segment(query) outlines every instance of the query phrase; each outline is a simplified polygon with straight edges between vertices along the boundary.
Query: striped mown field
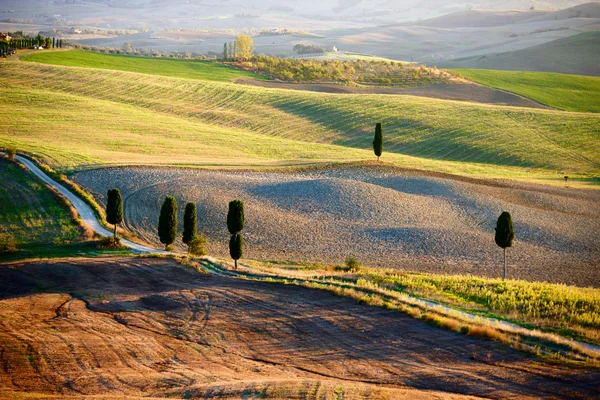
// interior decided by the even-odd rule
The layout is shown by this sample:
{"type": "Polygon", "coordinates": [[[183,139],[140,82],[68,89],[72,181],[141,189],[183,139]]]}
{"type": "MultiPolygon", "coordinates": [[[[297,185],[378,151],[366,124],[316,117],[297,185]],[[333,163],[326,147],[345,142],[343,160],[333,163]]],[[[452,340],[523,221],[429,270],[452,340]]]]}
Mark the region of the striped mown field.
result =
{"type": "Polygon", "coordinates": [[[582,184],[596,184],[600,166],[600,116],[595,114],[511,107],[406,96],[352,95],[305,92],[245,86],[228,83],[166,77],[126,72],[7,61],[0,63],[0,81],[5,88],[0,94],[0,118],[7,122],[0,127],[0,146],[11,145],[40,155],[55,167],[78,168],[109,164],[153,164],[207,166],[274,166],[326,162],[373,160],[371,144],[375,122],[383,122],[385,138],[384,160],[402,166],[474,176],[534,180],[560,184],[564,172],[582,184]]]}

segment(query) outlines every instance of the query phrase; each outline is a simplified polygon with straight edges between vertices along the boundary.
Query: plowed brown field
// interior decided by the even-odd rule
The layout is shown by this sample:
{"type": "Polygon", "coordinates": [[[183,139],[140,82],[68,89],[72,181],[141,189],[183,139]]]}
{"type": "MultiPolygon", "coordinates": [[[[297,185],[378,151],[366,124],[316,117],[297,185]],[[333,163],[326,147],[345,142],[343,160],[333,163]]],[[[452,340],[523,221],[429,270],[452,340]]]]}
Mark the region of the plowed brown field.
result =
{"type": "Polygon", "coordinates": [[[289,286],[244,281],[202,274],[164,259],[128,258],[124,259],[78,259],[21,263],[0,266],[0,391],[0,398],[30,398],[30,393],[64,396],[96,395],[102,398],[124,398],[140,396],[193,398],[200,397],[237,398],[372,398],[407,399],[484,397],[498,398],[594,398],[600,395],[600,371],[556,364],[527,356],[501,344],[460,335],[436,328],[397,312],[367,306],[321,291],[289,286]]]}

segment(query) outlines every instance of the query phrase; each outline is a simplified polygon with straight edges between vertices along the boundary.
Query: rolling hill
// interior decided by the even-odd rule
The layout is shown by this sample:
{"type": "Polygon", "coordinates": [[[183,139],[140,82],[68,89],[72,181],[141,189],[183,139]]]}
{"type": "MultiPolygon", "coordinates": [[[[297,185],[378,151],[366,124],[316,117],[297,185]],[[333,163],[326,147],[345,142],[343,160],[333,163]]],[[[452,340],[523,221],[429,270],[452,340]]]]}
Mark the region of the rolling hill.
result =
{"type": "Polygon", "coordinates": [[[1,62],[0,81],[8,89],[0,92],[0,117],[7,122],[0,127],[0,146],[13,146],[38,154],[58,168],[79,168],[102,164],[237,165],[283,165],[372,159],[372,133],[375,122],[383,121],[386,137],[385,160],[399,165],[461,174],[499,177],[559,179],[558,171],[569,170],[571,176],[596,174],[599,169],[599,115],[449,101],[409,96],[347,95],[273,89],[108,70],[58,66],[19,62],[1,62]]]}
{"type": "Polygon", "coordinates": [[[504,53],[459,59],[441,64],[441,66],[448,68],[470,68],[533,71],[541,71],[600,76],[600,31],[594,32],[586,32],[562,39],[520,50],[504,53]]]}

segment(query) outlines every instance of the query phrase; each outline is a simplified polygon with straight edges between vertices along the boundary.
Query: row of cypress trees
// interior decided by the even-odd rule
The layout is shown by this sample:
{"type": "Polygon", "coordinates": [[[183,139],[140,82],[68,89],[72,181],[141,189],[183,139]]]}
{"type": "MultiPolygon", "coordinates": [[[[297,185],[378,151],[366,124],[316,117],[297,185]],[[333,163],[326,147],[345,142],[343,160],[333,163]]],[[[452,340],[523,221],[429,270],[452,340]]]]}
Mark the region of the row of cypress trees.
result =
{"type": "MultiPolygon", "coordinates": [[[[243,255],[244,240],[241,233],[245,224],[244,202],[238,200],[234,200],[229,203],[229,210],[227,216],[227,226],[231,236],[229,245],[231,258],[235,260],[235,267],[237,270],[237,262],[243,255]]],[[[178,222],[177,217],[178,208],[176,199],[172,196],[167,196],[162,205],[159,217],[158,232],[160,242],[164,244],[166,250],[175,242],[177,235],[178,222]]],[[[184,225],[182,241],[188,246],[189,251],[198,254],[199,252],[204,253],[202,246],[205,240],[202,235],[197,235],[197,215],[195,202],[186,203],[184,214],[184,225]]],[[[115,245],[118,241],[117,234],[117,225],[123,222],[123,204],[120,192],[117,188],[108,190],[106,212],[106,221],[114,226],[113,238],[115,245]]]]}

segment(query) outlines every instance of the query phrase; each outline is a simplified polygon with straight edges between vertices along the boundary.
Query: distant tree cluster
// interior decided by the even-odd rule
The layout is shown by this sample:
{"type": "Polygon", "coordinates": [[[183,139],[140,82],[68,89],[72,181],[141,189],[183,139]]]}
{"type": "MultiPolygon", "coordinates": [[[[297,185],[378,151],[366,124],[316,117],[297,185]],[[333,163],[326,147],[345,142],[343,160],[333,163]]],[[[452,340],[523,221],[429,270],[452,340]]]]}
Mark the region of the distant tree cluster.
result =
{"type": "Polygon", "coordinates": [[[327,52],[325,48],[314,45],[308,45],[298,44],[293,47],[294,52],[298,54],[308,54],[323,53],[327,52]]]}
{"type": "Polygon", "coordinates": [[[159,51],[151,48],[149,49],[140,49],[134,48],[131,44],[126,42],[121,48],[109,47],[103,47],[75,44],[72,46],[76,49],[95,52],[99,53],[135,56],[179,59],[204,60],[217,59],[220,54],[214,52],[210,52],[207,54],[203,54],[198,52],[178,51],[172,51],[168,53],[164,51],[159,51]]]}
{"type": "Polygon", "coordinates": [[[246,61],[251,59],[254,55],[254,49],[253,40],[251,36],[241,34],[237,36],[233,42],[224,43],[223,50],[222,59],[226,61],[246,61]]]}
{"type": "Polygon", "coordinates": [[[14,33],[8,33],[10,40],[0,40],[0,56],[4,56],[8,54],[10,49],[11,50],[29,49],[34,48],[43,47],[47,49],[58,48],[63,48],[63,39],[58,39],[51,37],[45,37],[39,34],[32,37],[24,35],[22,32],[16,32],[14,33]]]}
{"type": "Polygon", "coordinates": [[[277,58],[261,55],[248,62],[243,63],[244,67],[259,73],[281,80],[293,82],[336,82],[353,83],[365,85],[409,87],[439,83],[448,83],[451,79],[451,75],[438,69],[392,61],[371,61],[359,60],[355,61],[286,59],[277,58]]]}

